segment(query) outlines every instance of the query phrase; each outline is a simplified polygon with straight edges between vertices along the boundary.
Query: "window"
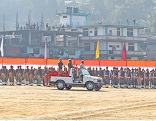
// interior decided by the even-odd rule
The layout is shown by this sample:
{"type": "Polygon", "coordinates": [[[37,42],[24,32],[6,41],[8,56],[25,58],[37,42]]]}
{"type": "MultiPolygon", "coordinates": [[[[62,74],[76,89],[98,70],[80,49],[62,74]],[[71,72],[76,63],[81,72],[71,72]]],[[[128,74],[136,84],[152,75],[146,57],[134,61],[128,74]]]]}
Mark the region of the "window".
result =
{"type": "Polygon", "coordinates": [[[111,57],[111,59],[116,59],[113,57],[111,57]]]}
{"type": "Polygon", "coordinates": [[[117,45],[116,48],[119,48],[121,46],[117,45]]]}
{"type": "Polygon", "coordinates": [[[74,13],[78,13],[79,9],[78,11],[78,8],[74,7],[73,10],[74,13]]]}
{"type": "Polygon", "coordinates": [[[113,45],[109,45],[110,49],[112,46],[113,45]]]}
{"type": "Polygon", "coordinates": [[[97,44],[97,42],[94,42],[94,50],[96,50],[97,44]]]}
{"type": "Polygon", "coordinates": [[[95,28],[94,31],[94,36],[97,36],[97,28],[95,28]]]}
{"type": "Polygon", "coordinates": [[[27,53],[27,47],[21,47],[20,49],[20,53],[27,53]]]}
{"type": "Polygon", "coordinates": [[[134,47],[134,43],[128,43],[128,51],[134,51],[135,50],[134,47]]]}
{"type": "Polygon", "coordinates": [[[63,18],[67,18],[67,16],[63,16],[63,18]]]}
{"type": "Polygon", "coordinates": [[[127,57],[127,60],[131,60],[131,57],[127,57]]]}
{"type": "Polygon", "coordinates": [[[120,28],[117,28],[117,36],[120,36],[120,28]]]}
{"type": "Polygon", "coordinates": [[[40,49],[38,48],[33,48],[33,53],[35,54],[39,54],[40,53],[40,49]]]}
{"type": "Polygon", "coordinates": [[[134,46],[128,46],[128,51],[134,51],[134,46]]]}
{"type": "Polygon", "coordinates": [[[132,37],[133,37],[133,29],[131,28],[127,28],[127,36],[132,37]]]}
{"type": "Polygon", "coordinates": [[[83,36],[88,36],[88,28],[83,28],[83,36]]]}
{"type": "Polygon", "coordinates": [[[112,33],[112,29],[111,31],[110,29],[108,35],[110,35],[111,37],[112,33]]]}
{"type": "Polygon", "coordinates": [[[77,29],[71,29],[71,31],[77,31],[77,29]]]}
{"type": "Polygon", "coordinates": [[[89,49],[90,51],[90,43],[84,43],[84,50],[88,51],[89,49]]]}
{"type": "Polygon", "coordinates": [[[128,43],[129,46],[134,46],[134,43],[128,43]]]}
{"type": "Polygon", "coordinates": [[[109,50],[109,54],[113,54],[113,50],[109,50]]]}

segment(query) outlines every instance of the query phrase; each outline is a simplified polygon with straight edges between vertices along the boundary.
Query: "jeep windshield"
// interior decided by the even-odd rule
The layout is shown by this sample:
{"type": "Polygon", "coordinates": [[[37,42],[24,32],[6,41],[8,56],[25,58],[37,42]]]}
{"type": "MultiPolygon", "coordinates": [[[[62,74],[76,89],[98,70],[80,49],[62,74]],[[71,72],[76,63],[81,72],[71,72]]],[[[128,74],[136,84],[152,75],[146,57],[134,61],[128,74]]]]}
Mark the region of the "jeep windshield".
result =
{"type": "Polygon", "coordinates": [[[90,75],[88,71],[84,69],[82,71],[83,75],[90,75]]]}

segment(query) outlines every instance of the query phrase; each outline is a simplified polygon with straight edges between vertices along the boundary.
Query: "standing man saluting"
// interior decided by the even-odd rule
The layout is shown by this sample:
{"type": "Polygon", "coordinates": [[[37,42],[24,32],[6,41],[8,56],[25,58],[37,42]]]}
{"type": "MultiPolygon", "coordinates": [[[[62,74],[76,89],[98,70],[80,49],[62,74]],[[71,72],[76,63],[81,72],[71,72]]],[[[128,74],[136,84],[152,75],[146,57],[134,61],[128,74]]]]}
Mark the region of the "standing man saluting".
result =
{"type": "Polygon", "coordinates": [[[84,60],[82,60],[80,66],[80,75],[82,83],[83,81],[83,76],[82,69],[86,69],[84,66],[84,60]]]}
{"type": "Polygon", "coordinates": [[[82,60],[80,66],[80,71],[82,69],[86,69],[84,66],[84,60],[82,60]]]}

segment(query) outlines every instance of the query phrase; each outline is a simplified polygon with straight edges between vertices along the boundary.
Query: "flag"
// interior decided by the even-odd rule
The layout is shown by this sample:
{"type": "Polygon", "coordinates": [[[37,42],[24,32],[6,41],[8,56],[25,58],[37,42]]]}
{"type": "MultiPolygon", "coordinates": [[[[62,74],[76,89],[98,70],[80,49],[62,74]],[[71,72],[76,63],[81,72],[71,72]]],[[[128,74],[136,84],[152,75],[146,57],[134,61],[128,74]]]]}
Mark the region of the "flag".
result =
{"type": "Polygon", "coordinates": [[[45,40],[45,48],[44,55],[44,59],[47,59],[47,42],[45,40]]]}
{"type": "Polygon", "coordinates": [[[126,52],[126,44],[124,42],[122,53],[122,60],[126,61],[127,57],[126,52]]]}
{"type": "Polygon", "coordinates": [[[98,40],[96,49],[96,53],[95,57],[97,60],[100,56],[100,41],[98,40]]]}
{"type": "Polygon", "coordinates": [[[4,41],[2,36],[1,47],[1,54],[2,58],[4,55],[3,42],[4,41]]]}

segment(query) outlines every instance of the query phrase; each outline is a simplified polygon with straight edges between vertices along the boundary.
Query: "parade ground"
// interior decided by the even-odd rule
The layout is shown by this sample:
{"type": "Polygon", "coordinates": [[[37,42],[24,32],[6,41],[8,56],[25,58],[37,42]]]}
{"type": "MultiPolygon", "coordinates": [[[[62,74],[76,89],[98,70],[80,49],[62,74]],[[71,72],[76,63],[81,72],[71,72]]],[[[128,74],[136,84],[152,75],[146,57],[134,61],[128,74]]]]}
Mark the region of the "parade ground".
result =
{"type": "Polygon", "coordinates": [[[146,120],[156,120],[156,90],[152,89],[117,89],[111,88],[107,89],[103,88],[98,92],[94,91],[92,92],[88,91],[84,88],[73,88],[69,91],[66,90],[60,91],[53,87],[42,87],[32,86],[34,87],[26,86],[0,86],[0,120],[22,120],[20,119],[27,120],[50,120],[54,119],[54,120],[58,119],[71,120],[110,120],[108,119],[117,120],[146,120]]]}

